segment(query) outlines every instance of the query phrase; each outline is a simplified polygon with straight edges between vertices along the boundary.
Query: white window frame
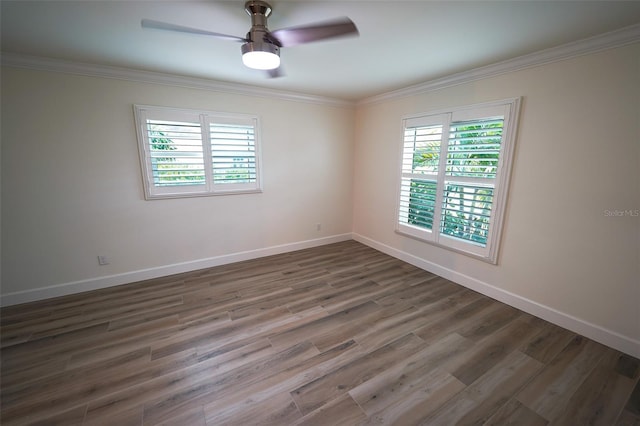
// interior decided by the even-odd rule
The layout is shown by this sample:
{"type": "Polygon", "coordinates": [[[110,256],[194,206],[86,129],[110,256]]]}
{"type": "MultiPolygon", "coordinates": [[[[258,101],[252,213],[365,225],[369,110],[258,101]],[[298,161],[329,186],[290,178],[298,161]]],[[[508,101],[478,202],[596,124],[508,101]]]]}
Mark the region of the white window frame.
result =
{"type": "Polygon", "coordinates": [[[397,188],[396,232],[428,243],[476,258],[496,265],[499,251],[499,246],[503,225],[509,184],[515,148],[516,134],[521,98],[509,99],[407,116],[402,118],[402,131],[400,147],[400,161],[397,188]],[[446,166],[449,138],[449,131],[452,123],[461,121],[487,119],[491,117],[504,117],[496,177],[492,180],[493,196],[488,233],[485,245],[449,236],[441,231],[441,219],[446,182],[473,184],[481,183],[483,179],[446,176],[446,166]],[[408,128],[433,126],[442,124],[438,168],[436,172],[407,173],[406,167],[403,171],[403,162],[412,160],[405,159],[405,133],[408,128]],[[432,229],[408,223],[407,206],[406,192],[402,190],[403,180],[416,179],[436,181],[437,185],[432,229]]]}
{"type": "Polygon", "coordinates": [[[145,198],[148,200],[161,199],[255,193],[262,192],[260,137],[260,122],[259,117],[254,115],[218,112],[145,105],[134,105],[134,113],[145,198]],[[205,183],[169,186],[159,186],[154,183],[151,155],[151,145],[147,125],[147,120],[183,121],[193,123],[199,123],[201,133],[200,137],[205,171],[205,183]],[[212,147],[210,129],[211,124],[231,125],[235,124],[252,126],[254,130],[255,168],[256,175],[254,182],[218,182],[214,180],[213,173],[212,147]]]}

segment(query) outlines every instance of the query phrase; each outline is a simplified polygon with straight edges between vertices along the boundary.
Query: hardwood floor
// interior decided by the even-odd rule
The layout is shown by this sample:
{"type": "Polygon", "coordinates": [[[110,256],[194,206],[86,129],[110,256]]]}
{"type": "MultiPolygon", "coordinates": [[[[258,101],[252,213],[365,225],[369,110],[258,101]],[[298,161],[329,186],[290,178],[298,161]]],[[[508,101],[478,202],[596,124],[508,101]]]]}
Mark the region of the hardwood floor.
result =
{"type": "Polygon", "coordinates": [[[640,364],[639,360],[488,298],[353,241],[331,245],[102,290],[1,309],[1,421],[3,425],[252,425],[464,424],[521,425],[640,425],[640,364]]]}

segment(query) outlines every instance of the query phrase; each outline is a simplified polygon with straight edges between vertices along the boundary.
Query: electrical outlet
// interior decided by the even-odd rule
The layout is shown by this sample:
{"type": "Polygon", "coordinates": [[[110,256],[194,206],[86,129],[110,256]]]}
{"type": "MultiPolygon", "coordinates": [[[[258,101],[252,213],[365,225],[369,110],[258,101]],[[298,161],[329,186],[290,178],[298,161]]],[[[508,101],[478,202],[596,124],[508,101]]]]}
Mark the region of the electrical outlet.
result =
{"type": "Polygon", "coordinates": [[[317,231],[321,231],[322,227],[323,226],[319,223],[316,224],[316,229],[317,231]]]}
{"type": "Polygon", "coordinates": [[[108,265],[109,263],[108,257],[100,255],[98,256],[97,257],[99,265],[108,265]]]}

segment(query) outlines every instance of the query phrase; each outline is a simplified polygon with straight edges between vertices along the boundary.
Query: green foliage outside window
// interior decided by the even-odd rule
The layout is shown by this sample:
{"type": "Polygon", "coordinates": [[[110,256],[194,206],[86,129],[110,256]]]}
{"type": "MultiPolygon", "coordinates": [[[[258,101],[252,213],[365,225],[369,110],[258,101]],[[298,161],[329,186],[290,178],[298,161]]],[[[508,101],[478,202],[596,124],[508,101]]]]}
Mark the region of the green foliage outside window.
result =
{"type": "Polygon", "coordinates": [[[445,194],[443,201],[443,212],[441,220],[441,233],[451,236],[478,243],[485,246],[487,241],[489,226],[491,208],[493,197],[493,188],[474,187],[458,185],[446,185],[445,194]]]}

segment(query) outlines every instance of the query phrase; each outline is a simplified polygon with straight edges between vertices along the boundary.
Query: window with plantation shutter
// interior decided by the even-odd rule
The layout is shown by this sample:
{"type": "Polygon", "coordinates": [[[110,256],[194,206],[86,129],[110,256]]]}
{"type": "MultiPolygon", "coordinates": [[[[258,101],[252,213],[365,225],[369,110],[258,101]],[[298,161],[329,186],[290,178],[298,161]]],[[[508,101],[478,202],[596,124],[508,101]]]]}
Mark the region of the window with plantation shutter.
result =
{"type": "Polygon", "coordinates": [[[515,136],[515,128],[519,105],[519,98],[504,101],[404,118],[403,125],[402,158],[397,221],[397,232],[483,259],[496,264],[515,136]]]}
{"type": "Polygon", "coordinates": [[[186,110],[160,107],[135,105],[134,111],[138,133],[139,149],[144,181],[145,197],[149,199],[215,195],[254,192],[261,192],[258,120],[255,116],[186,110]]]}

